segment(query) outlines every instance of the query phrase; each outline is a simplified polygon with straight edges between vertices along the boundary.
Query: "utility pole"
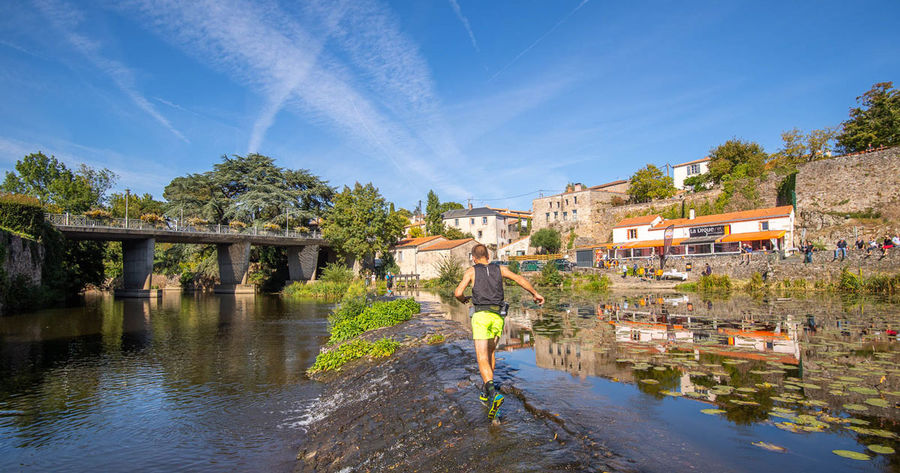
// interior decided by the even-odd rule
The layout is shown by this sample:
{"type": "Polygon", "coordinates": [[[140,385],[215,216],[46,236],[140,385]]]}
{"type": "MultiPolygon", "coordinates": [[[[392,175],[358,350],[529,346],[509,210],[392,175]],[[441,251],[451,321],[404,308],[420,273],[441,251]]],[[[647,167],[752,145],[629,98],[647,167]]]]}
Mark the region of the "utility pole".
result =
{"type": "Polygon", "coordinates": [[[130,189],[126,189],[125,204],[125,226],[126,230],[128,228],[129,216],[129,203],[130,189]]]}

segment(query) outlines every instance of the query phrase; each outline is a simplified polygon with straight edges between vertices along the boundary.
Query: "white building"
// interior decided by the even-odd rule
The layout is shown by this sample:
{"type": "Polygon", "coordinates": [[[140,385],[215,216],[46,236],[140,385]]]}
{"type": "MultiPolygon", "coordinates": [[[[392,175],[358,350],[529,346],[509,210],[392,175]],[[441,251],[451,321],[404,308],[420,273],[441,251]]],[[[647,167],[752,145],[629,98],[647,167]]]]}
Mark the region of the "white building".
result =
{"type": "Polygon", "coordinates": [[[767,250],[792,249],[794,240],[794,210],[792,205],[695,217],[692,208],[688,218],[665,220],[657,215],[653,215],[624,219],[613,228],[613,242],[608,249],[608,258],[648,257],[661,254],[665,245],[665,230],[671,226],[673,234],[669,255],[706,255],[739,252],[741,245],[750,245],[754,251],[767,250]]]}
{"type": "Polygon", "coordinates": [[[427,246],[436,243],[447,241],[445,237],[438,235],[436,236],[413,238],[406,238],[400,241],[390,249],[390,253],[393,255],[394,261],[398,264],[401,274],[420,274],[420,270],[418,266],[418,252],[421,247],[427,246]]]}
{"type": "Polygon", "coordinates": [[[675,188],[681,190],[685,190],[684,180],[689,177],[707,173],[710,157],[679,164],[673,166],[673,183],[675,188]]]}
{"type": "Polygon", "coordinates": [[[501,260],[507,260],[511,256],[520,256],[529,254],[530,248],[530,235],[528,236],[522,237],[515,241],[499,248],[497,252],[497,258],[501,260]]]}
{"type": "Polygon", "coordinates": [[[511,243],[519,238],[519,225],[521,220],[526,219],[530,216],[530,212],[513,211],[506,209],[497,209],[485,207],[452,210],[442,213],[443,225],[453,227],[465,233],[470,233],[477,242],[490,246],[494,250],[511,243]]]}

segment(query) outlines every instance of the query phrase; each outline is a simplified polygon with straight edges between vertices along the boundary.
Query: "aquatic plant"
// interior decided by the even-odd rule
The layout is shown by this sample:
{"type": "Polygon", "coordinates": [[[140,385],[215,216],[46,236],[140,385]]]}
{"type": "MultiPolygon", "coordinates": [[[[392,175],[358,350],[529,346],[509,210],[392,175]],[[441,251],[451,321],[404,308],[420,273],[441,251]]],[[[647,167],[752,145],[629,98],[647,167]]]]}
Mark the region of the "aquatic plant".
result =
{"type": "Polygon", "coordinates": [[[331,300],[336,300],[342,297],[347,291],[350,285],[349,283],[324,281],[308,282],[297,281],[288,285],[283,289],[282,294],[287,297],[296,298],[313,298],[331,300]]]}
{"type": "Polygon", "coordinates": [[[444,335],[440,334],[432,334],[432,335],[428,337],[427,342],[428,344],[433,345],[442,343],[445,339],[444,335]]]}
{"type": "Polygon", "coordinates": [[[354,277],[353,269],[344,265],[336,263],[329,263],[321,270],[320,280],[324,282],[343,283],[350,283],[354,277]]]}
{"type": "Polygon", "coordinates": [[[322,352],[318,355],[313,365],[306,373],[311,374],[335,370],[339,370],[347,363],[363,357],[378,358],[390,356],[399,348],[400,344],[388,338],[382,338],[374,342],[358,339],[337,346],[327,351],[322,352]]]}
{"type": "Polygon", "coordinates": [[[732,282],[729,276],[712,274],[713,275],[704,275],[700,277],[697,283],[697,290],[704,292],[729,291],[732,289],[732,282]]]}
{"type": "Polygon", "coordinates": [[[398,299],[391,301],[376,302],[357,315],[345,317],[333,324],[331,328],[331,336],[329,340],[329,344],[339,343],[359,335],[367,331],[383,327],[389,327],[408,320],[421,311],[421,307],[414,299],[398,299]]]}

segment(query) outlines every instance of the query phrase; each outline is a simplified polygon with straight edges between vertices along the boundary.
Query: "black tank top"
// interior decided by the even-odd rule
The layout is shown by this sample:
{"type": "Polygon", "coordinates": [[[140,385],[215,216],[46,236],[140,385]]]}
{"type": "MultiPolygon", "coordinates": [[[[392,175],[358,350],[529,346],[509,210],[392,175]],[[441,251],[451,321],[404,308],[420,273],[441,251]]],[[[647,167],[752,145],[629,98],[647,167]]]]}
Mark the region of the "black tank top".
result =
{"type": "Polygon", "coordinates": [[[495,263],[486,265],[482,264],[474,264],[475,275],[472,293],[472,302],[475,306],[490,305],[499,305],[504,299],[503,286],[501,272],[499,265],[495,263]]]}

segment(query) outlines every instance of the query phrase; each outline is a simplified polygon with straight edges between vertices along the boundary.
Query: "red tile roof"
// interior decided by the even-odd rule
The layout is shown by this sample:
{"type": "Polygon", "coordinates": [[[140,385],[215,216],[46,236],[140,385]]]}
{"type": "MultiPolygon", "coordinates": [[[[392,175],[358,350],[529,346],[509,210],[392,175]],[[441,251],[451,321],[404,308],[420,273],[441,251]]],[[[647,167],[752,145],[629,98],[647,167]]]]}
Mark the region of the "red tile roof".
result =
{"type": "Polygon", "coordinates": [[[708,157],[699,159],[683,163],[674,165],[673,167],[680,167],[692,164],[708,161],[712,158],[708,157]]]}
{"type": "Polygon", "coordinates": [[[419,251],[431,251],[452,249],[469,242],[475,240],[472,238],[467,238],[465,239],[461,239],[444,241],[433,244],[420,249],[419,251]]]}
{"type": "Polygon", "coordinates": [[[404,247],[419,246],[423,244],[431,242],[439,238],[444,238],[438,234],[434,236],[423,237],[413,238],[406,238],[399,241],[394,247],[398,248],[400,247],[404,247]]]}
{"type": "Polygon", "coordinates": [[[629,182],[626,180],[617,180],[610,182],[590,187],[589,189],[594,190],[602,189],[604,188],[622,184],[629,182]]]}
{"type": "Polygon", "coordinates": [[[692,220],[687,218],[665,220],[650,228],[655,230],[667,227],[671,225],[678,227],[693,226],[732,222],[736,221],[789,216],[793,209],[792,205],[760,209],[703,216],[699,216],[692,220]]]}
{"type": "Polygon", "coordinates": [[[660,216],[653,214],[655,215],[648,215],[629,218],[624,219],[617,223],[614,228],[619,227],[645,225],[651,224],[651,223],[660,216]]]}

